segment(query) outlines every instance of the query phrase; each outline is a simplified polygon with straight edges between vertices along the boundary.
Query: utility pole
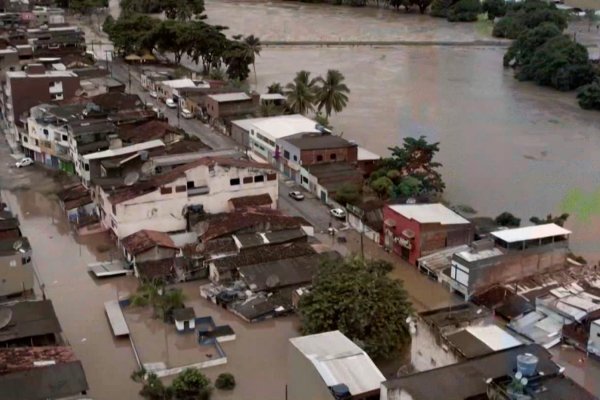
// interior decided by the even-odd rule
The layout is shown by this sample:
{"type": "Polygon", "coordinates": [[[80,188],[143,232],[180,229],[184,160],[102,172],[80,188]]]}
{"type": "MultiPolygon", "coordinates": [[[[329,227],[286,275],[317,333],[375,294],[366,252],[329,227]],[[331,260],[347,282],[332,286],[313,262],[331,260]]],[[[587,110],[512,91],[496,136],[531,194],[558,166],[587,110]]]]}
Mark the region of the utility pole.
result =
{"type": "Polygon", "coordinates": [[[106,50],[105,48],[105,55],[106,67],[109,72],[110,70],[111,75],[111,79],[113,77],[112,74],[112,68],[110,68],[109,62],[108,55],[110,52],[110,50],[106,50]]]}
{"type": "Polygon", "coordinates": [[[131,94],[131,77],[130,66],[128,63],[128,82],[129,94],[131,94]]]}

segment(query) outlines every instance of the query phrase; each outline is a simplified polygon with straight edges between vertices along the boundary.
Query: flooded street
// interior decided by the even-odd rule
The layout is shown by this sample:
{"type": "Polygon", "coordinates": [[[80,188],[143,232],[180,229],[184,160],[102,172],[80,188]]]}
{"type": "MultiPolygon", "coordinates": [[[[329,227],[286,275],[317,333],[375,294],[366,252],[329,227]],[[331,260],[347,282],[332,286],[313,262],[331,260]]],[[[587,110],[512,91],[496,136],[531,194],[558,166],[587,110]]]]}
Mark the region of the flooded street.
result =
{"type": "MultiPolygon", "coordinates": [[[[572,214],[566,226],[574,231],[571,242],[573,250],[594,262],[599,261],[600,212],[594,205],[598,198],[594,192],[600,189],[600,116],[598,112],[581,110],[576,103],[574,93],[563,93],[514,80],[511,71],[502,68],[502,59],[505,49],[498,47],[465,47],[419,46],[375,47],[265,47],[257,59],[258,85],[261,90],[276,80],[285,85],[301,69],[311,71],[313,76],[323,74],[331,67],[344,73],[351,92],[349,105],[342,113],[331,118],[335,131],[384,156],[388,153],[387,148],[401,143],[403,137],[425,135],[432,141],[441,141],[440,161],[444,164],[442,172],[447,185],[446,197],[452,204],[469,204],[481,214],[495,216],[508,209],[526,222],[531,217],[566,211],[572,214]]],[[[395,20],[391,10],[358,9],[291,2],[251,2],[207,1],[208,21],[230,26],[232,33],[256,34],[263,39],[300,40],[334,39],[341,35],[347,40],[358,38],[388,40],[392,39],[431,40],[431,32],[442,32],[439,37],[453,37],[471,40],[478,35],[473,25],[447,23],[434,18],[400,14],[395,20]],[[430,30],[411,29],[423,21],[430,30]]]]}

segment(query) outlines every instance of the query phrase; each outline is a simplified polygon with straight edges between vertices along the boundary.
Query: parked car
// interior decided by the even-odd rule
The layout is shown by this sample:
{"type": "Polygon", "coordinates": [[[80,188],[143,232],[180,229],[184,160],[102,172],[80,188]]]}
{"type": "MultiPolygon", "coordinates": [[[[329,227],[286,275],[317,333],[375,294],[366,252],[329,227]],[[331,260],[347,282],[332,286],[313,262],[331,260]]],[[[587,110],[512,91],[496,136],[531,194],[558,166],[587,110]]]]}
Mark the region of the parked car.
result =
{"type": "Polygon", "coordinates": [[[334,217],[340,219],[344,219],[346,215],[344,210],[340,208],[335,208],[330,210],[330,214],[334,217]]]}
{"type": "Polygon", "coordinates": [[[181,114],[182,117],[186,119],[190,119],[194,118],[194,115],[190,110],[186,109],[182,109],[181,114]]]}
{"type": "Polygon", "coordinates": [[[150,90],[149,95],[151,98],[155,98],[155,100],[158,96],[157,92],[155,91],[151,91],[150,90]]]}
{"type": "Polygon", "coordinates": [[[289,196],[295,200],[300,201],[304,199],[304,195],[301,192],[297,191],[293,191],[289,193],[289,196]]]}
{"type": "Polygon", "coordinates": [[[24,158],[16,162],[16,167],[19,168],[29,166],[33,164],[34,162],[31,158],[27,157],[24,158]]]}
{"type": "Polygon", "coordinates": [[[177,108],[177,104],[173,99],[169,98],[165,101],[167,107],[170,108],[177,108]]]}

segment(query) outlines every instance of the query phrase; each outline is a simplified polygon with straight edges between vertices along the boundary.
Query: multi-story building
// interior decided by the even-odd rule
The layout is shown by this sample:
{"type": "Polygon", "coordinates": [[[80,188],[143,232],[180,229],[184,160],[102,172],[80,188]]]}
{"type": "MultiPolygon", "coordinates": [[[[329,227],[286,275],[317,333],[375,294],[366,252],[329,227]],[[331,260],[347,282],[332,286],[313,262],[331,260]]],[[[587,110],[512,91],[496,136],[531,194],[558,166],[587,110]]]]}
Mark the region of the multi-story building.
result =
{"type": "Polygon", "coordinates": [[[98,197],[98,213],[104,226],[120,239],[143,229],[165,232],[185,231],[187,227],[186,213],[188,208],[201,209],[207,213],[221,213],[230,211],[229,199],[240,197],[267,194],[271,197],[273,204],[277,204],[278,194],[278,184],[276,172],[270,165],[231,158],[208,157],[176,168],[163,174],[141,179],[136,183],[112,189],[96,186],[98,197]]]}
{"type": "Polygon", "coordinates": [[[3,95],[2,114],[8,123],[7,135],[13,143],[18,142],[18,134],[25,131],[26,116],[32,107],[55,100],[63,100],[74,96],[79,87],[79,77],[71,71],[47,71],[41,64],[29,64],[24,71],[7,71],[6,76],[6,83],[3,88],[3,95]]]}

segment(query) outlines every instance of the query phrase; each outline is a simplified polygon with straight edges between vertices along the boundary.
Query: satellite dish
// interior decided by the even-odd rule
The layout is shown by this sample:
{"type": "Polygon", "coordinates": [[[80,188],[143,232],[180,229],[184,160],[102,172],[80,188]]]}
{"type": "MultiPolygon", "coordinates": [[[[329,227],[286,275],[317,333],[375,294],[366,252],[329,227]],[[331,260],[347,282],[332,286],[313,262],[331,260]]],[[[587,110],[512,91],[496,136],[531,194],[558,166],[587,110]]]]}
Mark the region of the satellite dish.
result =
{"type": "Polygon", "coordinates": [[[12,319],[12,310],[9,308],[0,308],[0,330],[7,326],[11,321],[12,319]]]}
{"type": "Polygon", "coordinates": [[[271,275],[267,277],[266,282],[266,286],[269,288],[275,288],[279,284],[280,280],[278,276],[276,275],[271,275]]]}
{"type": "Polygon", "coordinates": [[[127,174],[124,179],[124,184],[127,186],[131,186],[133,185],[139,180],[140,176],[138,172],[131,172],[127,174]]]}
{"type": "Polygon", "coordinates": [[[13,246],[12,246],[15,251],[19,251],[23,246],[23,241],[21,240],[16,240],[13,244],[13,246]]]}
{"type": "Polygon", "coordinates": [[[141,165],[141,172],[146,175],[148,175],[152,174],[154,170],[154,166],[152,162],[150,161],[146,162],[141,165]]]}

